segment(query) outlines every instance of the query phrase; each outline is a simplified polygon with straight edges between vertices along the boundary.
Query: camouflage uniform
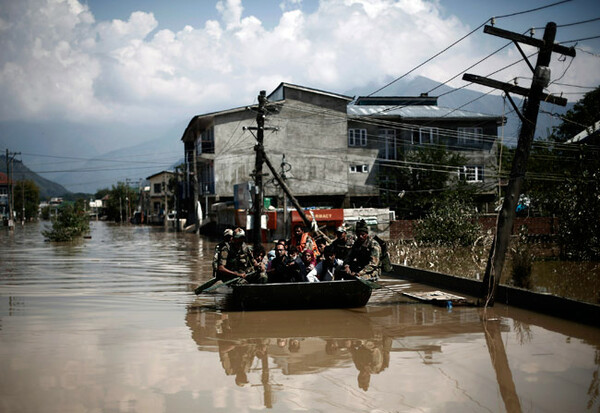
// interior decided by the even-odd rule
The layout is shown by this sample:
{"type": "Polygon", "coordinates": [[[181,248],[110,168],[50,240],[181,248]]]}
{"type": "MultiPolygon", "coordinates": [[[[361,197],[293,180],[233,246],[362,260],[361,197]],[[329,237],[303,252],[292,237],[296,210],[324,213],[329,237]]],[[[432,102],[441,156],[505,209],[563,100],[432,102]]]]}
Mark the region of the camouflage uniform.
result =
{"type": "Polygon", "coordinates": [[[381,247],[373,238],[368,237],[364,244],[361,244],[359,240],[356,241],[344,261],[344,265],[349,265],[351,272],[356,274],[358,277],[369,280],[376,281],[379,277],[381,273],[381,247]]]}
{"type": "Polygon", "coordinates": [[[213,271],[213,277],[216,277],[218,274],[218,269],[221,252],[224,247],[229,245],[230,244],[226,241],[221,241],[215,248],[212,265],[213,271]]]}
{"type": "Polygon", "coordinates": [[[345,240],[337,238],[331,243],[334,249],[337,258],[343,260],[346,258],[352,247],[356,239],[351,235],[347,234],[345,240]]]}
{"type": "MultiPolygon", "coordinates": [[[[229,270],[250,275],[244,279],[249,283],[262,283],[266,282],[266,275],[254,271],[253,258],[252,251],[248,245],[244,243],[242,243],[239,249],[233,249],[231,244],[227,244],[221,249],[218,261],[218,266],[222,265],[229,270]]],[[[231,275],[219,274],[222,281],[227,281],[233,278],[231,275]]]]}

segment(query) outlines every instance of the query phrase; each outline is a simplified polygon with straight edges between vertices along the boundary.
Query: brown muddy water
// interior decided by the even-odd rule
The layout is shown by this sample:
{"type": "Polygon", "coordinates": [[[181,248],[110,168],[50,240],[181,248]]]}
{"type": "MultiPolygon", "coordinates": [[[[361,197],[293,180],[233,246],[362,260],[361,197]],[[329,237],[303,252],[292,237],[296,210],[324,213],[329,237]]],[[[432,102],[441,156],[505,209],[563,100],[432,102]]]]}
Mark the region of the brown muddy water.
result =
{"type": "Polygon", "coordinates": [[[432,289],[400,280],[383,280],[384,288],[375,292],[366,308],[346,310],[255,312],[228,312],[221,310],[222,293],[197,298],[192,289],[210,278],[210,262],[215,243],[207,238],[165,231],[161,228],[122,226],[93,221],[91,238],[74,244],[44,243],[39,223],[16,228],[13,234],[1,227],[0,233],[0,412],[178,412],[193,411],[226,412],[271,411],[376,412],[471,411],[600,412],[600,329],[499,305],[487,310],[468,307],[441,308],[412,301],[400,292],[432,289]]]}

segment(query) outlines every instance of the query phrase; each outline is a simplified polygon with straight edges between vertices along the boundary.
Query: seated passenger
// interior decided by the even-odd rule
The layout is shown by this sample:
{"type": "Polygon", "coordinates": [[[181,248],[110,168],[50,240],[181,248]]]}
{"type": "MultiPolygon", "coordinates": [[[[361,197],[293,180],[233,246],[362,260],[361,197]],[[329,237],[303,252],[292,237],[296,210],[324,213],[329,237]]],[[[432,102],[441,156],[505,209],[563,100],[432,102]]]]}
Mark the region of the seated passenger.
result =
{"type": "Polygon", "coordinates": [[[319,254],[316,257],[317,262],[321,262],[325,259],[324,255],[324,251],[328,244],[327,245],[327,241],[324,237],[320,237],[316,239],[317,250],[319,254]]]}
{"type": "Polygon", "coordinates": [[[291,271],[291,276],[294,282],[304,282],[308,281],[306,277],[309,272],[315,267],[316,263],[313,251],[307,249],[300,255],[295,259],[289,268],[291,271]]]}
{"type": "Polygon", "coordinates": [[[309,282],[328,281],[334,281],[336,272],[343,270],[343,261],[336,258],[336,254],[335,249],[331,246],[327,246],[324,251],[324,260],[318,263],[313,270],[310,271],[307,275],[307,279],[309,282]]]}
{"type": "Polygon", "coordinates": [[[294,233],[291,240],[291,245],[290,251],[295,248],[300,254],[307,249],[313,251],[314,255],[318,255],[317,245],[309,233],[305,231],[305,228],[301,225],[296,225],[294,228],[294,233]]]}
{"type": "Polygon", "coordinates": [[[275,252],[276,256],[268,263],[266,271],[268,278],[268,283],[276,283],[291,282],[290,271],[288,270],[288,266],[290,263],[290,259],[288,256],[286,247],[284,242],[278,242],[275,248],[275,252]]]}

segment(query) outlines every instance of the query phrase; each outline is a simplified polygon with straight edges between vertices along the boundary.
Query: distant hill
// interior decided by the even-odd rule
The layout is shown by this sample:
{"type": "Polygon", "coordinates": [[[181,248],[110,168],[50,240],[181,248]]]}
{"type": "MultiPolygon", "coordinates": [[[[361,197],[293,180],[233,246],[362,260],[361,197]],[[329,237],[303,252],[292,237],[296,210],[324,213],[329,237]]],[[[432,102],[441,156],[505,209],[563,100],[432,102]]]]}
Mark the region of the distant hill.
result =
{"type": "MultiPolygon", "coordinates": [[[[137,125],[114,124],[108,128],[104,125],[49,122],[26,123],[20,122],[0,122],[0,128],[3,132],[0,148],[23,152],[23,158],[31,169],[47,179],[38,176],[40,187],[47,188],[43,181],[51,184],[44,193],[48,196],[58,196],[65,191],[95,193],[98,189],[111,187],[119,182],[138,182],[157,172],[171,169],[179,163],[184,153],[181,137],[192,115],[183,115],[168,125],[155,126],[150,123],[137,125]],[[64,157],[65,148],[69,148],[69,154],[77,153],[76,157],[64,157]]],[[[419,76],[412,78],[404,78],[376,94],[380,96],[417,96],[428,91],[430,96],[439,96],[438,104],[445,107],[456,108],[494,115],[506,114],[507,120],[504,130],[504,143],[510,146],[516,145],[520,122],[509,103],[497,95],[481,93],[470,89],[455,89],[437,82],[425,77],[419,76]]],[[[542,111],[561,114],[573,107],[571,102],[566,108],[543,104],[536,131],[536,139],[547,137],[554,126],[560,125],[560,120],[542,111]]],[[[349,96],[367,96],[393,79],[389,79],[344,91],[329,90],[349,96]]],[[[522,104],[522,100],[513,96],[518,106],[522,104]]],[[[34,173],[28,169],[25,173],[29,176],[34,173]]]]}
{"type": "Polygon", "coordinates": [[[113,150],[87,161],[82,161],[76,165],[72,163],[71,167],[80,171],[79,173],[65,173],[61,175],[57,175],[55,179],[73,190],[95,193],[98,189],[109,188],[121,182],[130,182],[134,185],[156,173],[165,170],[173,170],[174,166],[183,162],[184,150],[183,144],[180,139],[185,127],[184,126],[171,131],[161,138],[157,138],[121,149],[113,150]]]}
{"type": "MultiPolygon", "coordinates": [[[[53,197],[68,197],[71,192],[61,185],[44,178],[32,171],[20,161],[14,158],[12,165],[12,180],[15,182],[25,180],[31,180],[40,188],[40,199],[45,199],[53,197]]],[[[0,154],[0,172],[6,173],[6,156],[0,154]]]]}

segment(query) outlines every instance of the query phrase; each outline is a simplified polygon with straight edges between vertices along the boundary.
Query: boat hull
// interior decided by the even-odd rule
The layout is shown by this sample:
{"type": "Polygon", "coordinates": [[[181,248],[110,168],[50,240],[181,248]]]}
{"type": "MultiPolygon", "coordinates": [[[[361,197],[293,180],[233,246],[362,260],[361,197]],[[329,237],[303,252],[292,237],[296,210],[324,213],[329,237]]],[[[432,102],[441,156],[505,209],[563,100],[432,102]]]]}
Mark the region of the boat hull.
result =
{"type": "Polygon", "coordinates": [[[353,308],[365,306],[371,296],[372,290],[370,286],[357,280],[341,280],[310,283],[277,283],[236,285],[232,286],[232,292],[228,304],[236,310],[276,310],[299,309],[342,308],[353,308]]]}

